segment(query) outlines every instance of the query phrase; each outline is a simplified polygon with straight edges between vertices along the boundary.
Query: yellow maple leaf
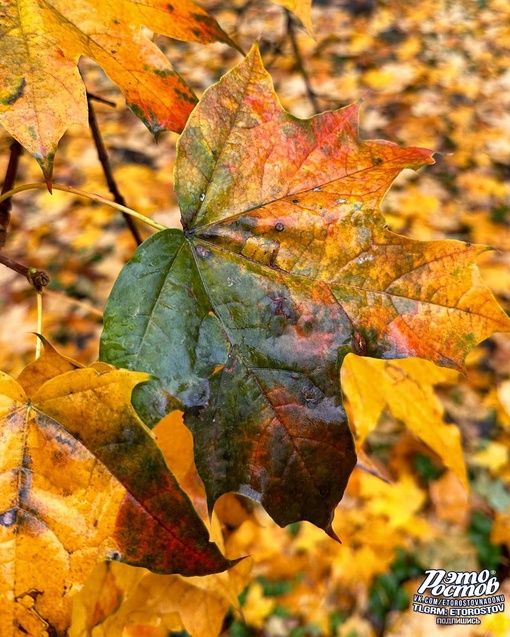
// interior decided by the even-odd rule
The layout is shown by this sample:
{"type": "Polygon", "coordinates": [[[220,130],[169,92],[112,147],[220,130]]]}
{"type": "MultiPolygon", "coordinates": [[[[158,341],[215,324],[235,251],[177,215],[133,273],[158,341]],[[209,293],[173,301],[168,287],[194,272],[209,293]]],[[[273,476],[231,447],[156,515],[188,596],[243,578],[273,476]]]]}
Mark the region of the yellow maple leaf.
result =
{"type": "Polygon", "coordinates": [[[243,607],[243,613],[247,623],[251,626],[260,629],[263,625],[265,620],[271,613],[275,606],[275,600],[264,596],[263,587],[259,582],[256,581],[251,584],[245,601],[243,607]]]}
{"type": "Polygon", "coordinates": [[[435,508],[436,513],[439,518],[458,524],[464,524],[468,521],[469,509],[467,493],[465,489],[452,471],[447,471],[444,475],[430,484],[430,496],[435,508]]]}
{"type": "Polygon", "coordinates": [[[467,478],[461,443],[460,432],[455,426],[445,424],[442,417],[443,408],[433,389],[435,384],[454,382],[458,375],[454,371],[438,367],[427,361],[419,359],[409,359],[394,361],[378,360],[350,355],[346,357],[341,373],[343,390],[348,398],[352,411],[352,425],[359,447],[376,425],[383,411],[387,410],[404,423],[441,458],[446,467],[450,467],[463,485],[467,488],[467,478]]]}
{"type": "MultiPolygon", "coordinates": [[[[76,368],[73,362],[60,356],[46,344],[45,353],[22,374],[22,381],[31,393],[28,398],[21,384],[0,372],[0,551],[0,635],[12,634],[16,625],[21,633],[36,635],[50,628],[62,634],[69,626],[70,601],[98,560],[117,559],[171,573],[209,573],[227,568],[233,563],[224,559],[217,546],[210,542],[207,530],[168,469],[150,433],[136,415],[130,401],[133,387],[148,378],[147,374],[117,369],[105,363],[97,363],[88,368],[76,368]]],[[[115,596],[106,606],[114,605],[115,596]]]]}

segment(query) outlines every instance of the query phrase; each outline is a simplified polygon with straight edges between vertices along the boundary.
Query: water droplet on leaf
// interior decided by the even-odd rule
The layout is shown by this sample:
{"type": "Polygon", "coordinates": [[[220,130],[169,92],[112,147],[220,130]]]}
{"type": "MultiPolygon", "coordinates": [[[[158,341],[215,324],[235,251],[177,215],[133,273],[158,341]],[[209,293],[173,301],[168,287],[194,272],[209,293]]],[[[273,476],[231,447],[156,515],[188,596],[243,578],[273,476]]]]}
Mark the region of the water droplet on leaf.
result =
{"type": "Polygon", "coordinates": [[[200,245],[197,245],[195,249],[196,251],[197,256],[198,256],[203,259],[207,259],[211,257],[212,254],[210,250],[200,245]]]}

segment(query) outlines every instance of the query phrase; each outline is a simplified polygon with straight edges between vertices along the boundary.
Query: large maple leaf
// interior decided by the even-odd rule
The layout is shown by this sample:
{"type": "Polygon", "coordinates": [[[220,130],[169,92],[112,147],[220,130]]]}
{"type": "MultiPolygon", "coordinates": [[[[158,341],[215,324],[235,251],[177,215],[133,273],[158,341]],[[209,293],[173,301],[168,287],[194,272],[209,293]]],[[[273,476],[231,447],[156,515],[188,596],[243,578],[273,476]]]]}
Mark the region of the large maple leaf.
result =
{"type": "Polygon", "coordinates": [[[98,560],[109,558],[167,573],[199,575],[221,571],[233,565],[209,539],[207,530],[186,494],[182,491],[151,436],[132,408],[130,398],[133,387],[147,378],[146,374],[120,370],[100,362],[89,368],[77,368],[46,346],[45,354],[16,381],[0,372],[0,632],[1,636],[14,635],[63,634],[70,621],[70,598],[82,585],[98,560]]]}
{"type": "Polygon", "coordinates": [[[260,501],[280,525],[305,518],[332,534],[331,519],[355,462],[355,452],[341,398],[339,371],[344,356],[351,351],[381,358],[424,357],[442,365],[459,368],[468,350],[494,330],[509,330],[510,322],[481,281],[474,261],[483,248],[456,241],[420,242],[389,232],[378,206],[394,178],[406,165],[415,168],[434,162],[428,149],[403,148],[385,141],[360,141],[357,132],[357,104],[301,122],[282,109],[255,47],[246,59],[206,93],[192,115],[178,144],[176,183],[184,231],[170,230],[158,233],[143,244],[117,280],[106,308],[100,358],[120,366],[149,372],[160,378],[162,392],[179,399],[194,437],[197,468],[206,485],[210,507],[223,492],[237,491],[260,501]]]}
{"type": "Polygon", "coordinates": [[[67,128],[75,123],[87,125],[87,104],[84,84],[77,67],[78,58],[83,55],[94,59],[121,89],[131,110],[144,122],[153,134],[163,130],[181,131],[196,102],[194,94],[163,54],[141,31],[142,25],[171,38],[206,43],[221,41],[235,46],[211,16],[191,0],[174,0],[170,3],[159,0],[35,0],[2,0],[0,8],[0,120],[11,134],[36,157],[48,179],[51,175],[53,158],[59,140],[67,128]]]}

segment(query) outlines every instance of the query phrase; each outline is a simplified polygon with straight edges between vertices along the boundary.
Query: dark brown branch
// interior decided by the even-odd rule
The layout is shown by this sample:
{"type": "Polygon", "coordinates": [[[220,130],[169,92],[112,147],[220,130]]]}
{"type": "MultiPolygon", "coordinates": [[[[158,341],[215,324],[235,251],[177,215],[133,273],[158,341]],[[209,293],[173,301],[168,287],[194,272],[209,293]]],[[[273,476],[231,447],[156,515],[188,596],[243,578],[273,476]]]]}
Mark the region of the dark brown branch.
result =
{"type": "MultiPolygon", "coordinates": [[[[97,98],[88,95],[88,104],[89,110],[88,115],[89,123],[97,152],[98,158],[102,166],[106,181],[109,189],[113,196],[116,203],[125,206],[127,205],[122,195],[119,190],[116,182],[113,176],[105,146],[101,136],[92,104],[92,100],[97,98]]],[[[125,220],[137,244],[139,245],[144,241],[133,219],[127,213],[122,213],[125,220]]]]}
{"type": "Polygon", "coordinates": [[[303,60],[299,48],[295,34],[293,16],[289,10],[285,9],[287,20],[287,31],[292,47],[296,61],[298,70],[302,77],[304,82],[307,95],[310,102],[311,103],[315,113],[318,114],[321,110],[318,102],[316,93],[313,90],[310,83],[308,74],[303,63],[303,60]]]}
{"type": "Polygon", "coordinates": [[[27,267],[0,253],[0,264],[2,264],[14,271],[26,277],[29,283],[39,292],[49,283],[50,279],[47,273],[34,267],[27,267]]]}
{"type": "MultiPolygon", "coordinates": [[[[13,140],[10,147],[10,156],[2,189],[2,194],[13,188],[16,179],[20,157],[23,151],[22,147],[17,140],[13,140]]],[[[0,203],[0,250],[4,247],[6,240],[12,206],[12,200],[9,198],[0,203]]]]}
{"type": "Polygon", "coordinates": [[[99,102],[112,107],[116,107],[116,103],[106,99],[100,96],[98,96],[89,92],[87,92],[87,98],[89,101],[92,100],[99,102]]]}

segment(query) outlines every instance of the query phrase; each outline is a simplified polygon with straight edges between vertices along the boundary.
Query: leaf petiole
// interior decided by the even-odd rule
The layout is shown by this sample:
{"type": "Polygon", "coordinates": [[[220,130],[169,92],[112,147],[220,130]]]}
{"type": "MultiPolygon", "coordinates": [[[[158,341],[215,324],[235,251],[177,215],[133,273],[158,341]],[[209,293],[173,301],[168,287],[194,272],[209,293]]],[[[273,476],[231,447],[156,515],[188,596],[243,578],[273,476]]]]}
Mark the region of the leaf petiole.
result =
{"type": "Polygon", "coordinates": [[[42,289],[36,291],[37,305],[37,331],[36,344],[35,359],[38,359],[41,353],[42,343],[38,335],[42,333],[42,319],[43,315],[42,294],[42,289]]]}
{"type": "MultiPolygon", "coordinates": [[[[80,190],[69,186],[57,184],[52,184],[53,189],[71,193],[114,208],[131,216],[160,231],[168,229],[167,227],[147,217],[136,211],[96,194],[80,190]]],[[[47,189],[46,183],[38,182],[23,184],[5,192],[0,195],[0,204],[5,200],[22,191],[33,189],[47,189]]]]}

